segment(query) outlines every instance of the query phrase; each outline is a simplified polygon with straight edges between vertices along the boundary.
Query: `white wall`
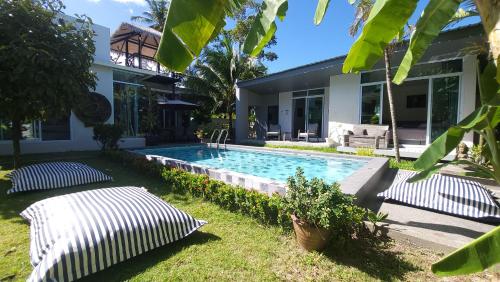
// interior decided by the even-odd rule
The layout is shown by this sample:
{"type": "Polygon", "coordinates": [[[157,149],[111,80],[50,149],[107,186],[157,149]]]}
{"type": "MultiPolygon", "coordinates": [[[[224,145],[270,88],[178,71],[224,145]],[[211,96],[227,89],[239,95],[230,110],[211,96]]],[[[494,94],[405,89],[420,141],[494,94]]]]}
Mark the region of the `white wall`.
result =
{"type": "Polygon", "coordinates": [[[360,91],[360,74],[343,74],[330,77],[329,98],[328,129],[329,137],[336,143],[340,143],[342,142],[341,138],[344,133],[344,131],[352,129],[352,124],[355,124],[359,123],[360,97],[359,95],[360,91]]]}
{"type": "Polygon", "coordinates": [[[292,106],[292,92],[280,92],[279,95],[279,123],[281,127],[283,132],[291,132],[292,130],[292,117],[293,113],[292,106]]]}
{"type": "MultiPolygon", "coordinates": [[[[476,61],[476,56],[465,56],[463,60],[463,72],[461,80],[461,93],[459,109],[459,121],[466,117],[475,110],[476,92],[477,73],[476,70],[477,66],[476,61]]],[[[469,132],[464,138],[465,143],[470,146],[472,145],[473,141],[473,134],[469,132]]]]}
{"type": "MultiPolygon", "coordinates": [[[[56,140],[52,141],[30,140],[21,140],[21,151],[23,154],[57,152],[92,150],[98,150],[99,146],[93,139],[93,128],[87,127],[72,113],[70,119],[70,140],[56,140]]],[[[99,64],[109,62],[110,42],[110,32],[109,28],[98,25],[94,25],[95,37],[95,63],[91,69],[96,74],[98,79],[95,91],[105,96],[110,102],[113,108],[113,73],[110,64],[99,64]]],[[[145,147],[145,142],[144,138],[124,138],[119,144],[121,148],[145,147]]],[[[8,155],[12,154],[12,142],[8,140],[0,141],[0,155],[8,155]]],[[[113,110],[111,115],[107,122],[113,124],[113,110]]],[[[66,18],[71,20],[71,17],[66,18]]]]}

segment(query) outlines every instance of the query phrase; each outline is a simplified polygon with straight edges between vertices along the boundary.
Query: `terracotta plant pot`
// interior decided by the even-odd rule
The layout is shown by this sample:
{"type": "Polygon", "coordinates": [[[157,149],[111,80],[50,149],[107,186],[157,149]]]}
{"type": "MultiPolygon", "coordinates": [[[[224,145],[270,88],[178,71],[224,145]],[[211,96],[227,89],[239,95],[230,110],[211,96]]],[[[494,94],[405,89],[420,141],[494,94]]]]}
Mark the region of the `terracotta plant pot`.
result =
{"type": "Polygon", "coordinates": [[[298,244],[303,248],[308,251],[319,251],[323,249],[329,241],[331,233],[330,231],[324,228],[318,227],[301,220],[292,214],[291,216],[296,237],[298,244]]]}

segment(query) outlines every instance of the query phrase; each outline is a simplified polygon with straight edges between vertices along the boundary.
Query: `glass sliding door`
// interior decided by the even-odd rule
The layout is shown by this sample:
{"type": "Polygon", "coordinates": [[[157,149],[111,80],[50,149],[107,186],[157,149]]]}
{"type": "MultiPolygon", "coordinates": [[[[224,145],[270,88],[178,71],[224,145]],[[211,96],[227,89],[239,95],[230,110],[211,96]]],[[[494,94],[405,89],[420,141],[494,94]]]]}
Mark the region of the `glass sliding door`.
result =
{"type": "Polygon", "coordinates": [[[381,98],[382,84],[378,84],[376,85],[362,86],[361,109],[361,116],[360,120],[361,124],[379,124],[381,121],[381,98]]]}
{"type": "Polygon", "coordinates": [[[298,99],[293,99],[292,108],[293,106],[293,130],[292,134],[295,139],[298,135],[298,131],[305,132],[306,112],[305,114],[306,108],[306,98],[300,98],[298,99]]]}
{"type": "Polygon", "coordinates": [[[322,137],[321,133],[323,118],[323,98],[321,97],[312,97],[307,99],[308,108],[307,127],[308,128],[305,128],[311,132],[315,132],[317,137],[322,137]]]}
{"type": "Polygon", "coordinates": [[[432,105],[430,127],[431,125],[430,140],[432,142],[449,128],[457,123],[458,115],[459,85],[460,80],[458,76],[452,76],[448,77],[432,78],[432,105]]]}

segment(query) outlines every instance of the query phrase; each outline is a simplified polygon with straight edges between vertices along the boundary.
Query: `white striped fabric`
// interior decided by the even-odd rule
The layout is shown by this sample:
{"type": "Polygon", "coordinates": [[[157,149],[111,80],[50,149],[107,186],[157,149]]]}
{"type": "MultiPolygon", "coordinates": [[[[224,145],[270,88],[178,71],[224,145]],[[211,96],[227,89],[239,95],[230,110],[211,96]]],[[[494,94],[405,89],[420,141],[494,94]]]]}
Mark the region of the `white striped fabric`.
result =
{"type": "Polygon", "coordinates": [[[206,221],[200,221],[179,210],[142,188],[136,187],[115,187],[74,193],[50,198],[34,203],[20,214],[31,223],[31,233],[30,258],[34,269],[27,281],[72,281],[104,269],[135,256],[185,237],[204,225],[206,221]]]}
{"type": "Polygon", "coordinates": [[[408,183],[407,180],[416,174],[416,172],[404,171],[399,170],[393,183],[389,189],[377,195],[378,197],[382,197],[414,206],[435,210],[449,214],[478,219],[483,219],[491,221],[500,222],[500,209],[498,205],[491,195],[480,183],[466,179],[435,174],[429,179],[413,183],[408,183]]]}
{"type": "Polygon", "coordinates": [[[112,177],[105,174],[100,171],[81,163],[73,162],[50,162],[46,163],[43,163],[31,165],[15,170],[9,174],[12,184],[12,188],[6,192],[8,194],[18,192],[59,188],[106,181],[112,181],[112,177]]]}

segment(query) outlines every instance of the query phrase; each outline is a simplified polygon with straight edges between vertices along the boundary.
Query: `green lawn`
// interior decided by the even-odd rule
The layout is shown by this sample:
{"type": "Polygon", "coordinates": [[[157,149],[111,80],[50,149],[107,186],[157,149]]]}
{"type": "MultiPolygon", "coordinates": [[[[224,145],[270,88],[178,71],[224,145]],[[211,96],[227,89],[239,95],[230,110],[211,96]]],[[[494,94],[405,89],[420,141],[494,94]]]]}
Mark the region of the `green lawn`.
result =
{"type": "MultiPolygon", "coordinates": [[[[106,172],[114,177],[114,182],[46,192],[25,193],[7,196],[5,192],[10,186],[10,182],[4,177],[8,170],[4,169],[0,171],[0,281],[25,280],[32,270],[28,257],[29,247],[29,226],[18,214],[34,201],[57,195],[102,187],[133,185],[142,186],[195,217],[210,222],[197,232],[185,239],[145,254],[115,266],[110,269],[89,277],[88,281],[120,281],[124,280],[143,281],[190,280],[250,281],[309,280],[349,280],[353,281],[368,280],[432,280],[436,279],[429,270],[430,264],[441,256],[429,250],[418,248],[408,243],[391,243],[385,247],[372,247],[361,241],[332,245],[323,253],[306,253],[297,247],[292,234],[285,233],[277,227],[263,226],[251,218],[224,210],[213,204],[183,195],[168,193],[168,189],[161,180],[139,174],[132,170],[101,158],[95,153],[70,153],[25,157],[28,161],[61,159],[81,161],[106,172]]],[[[487,273],[468,278],[492,278],[491,274],[487,273]]],[[[7,159],[0,159],[0,164],[6,163],[7,159]]]]}

